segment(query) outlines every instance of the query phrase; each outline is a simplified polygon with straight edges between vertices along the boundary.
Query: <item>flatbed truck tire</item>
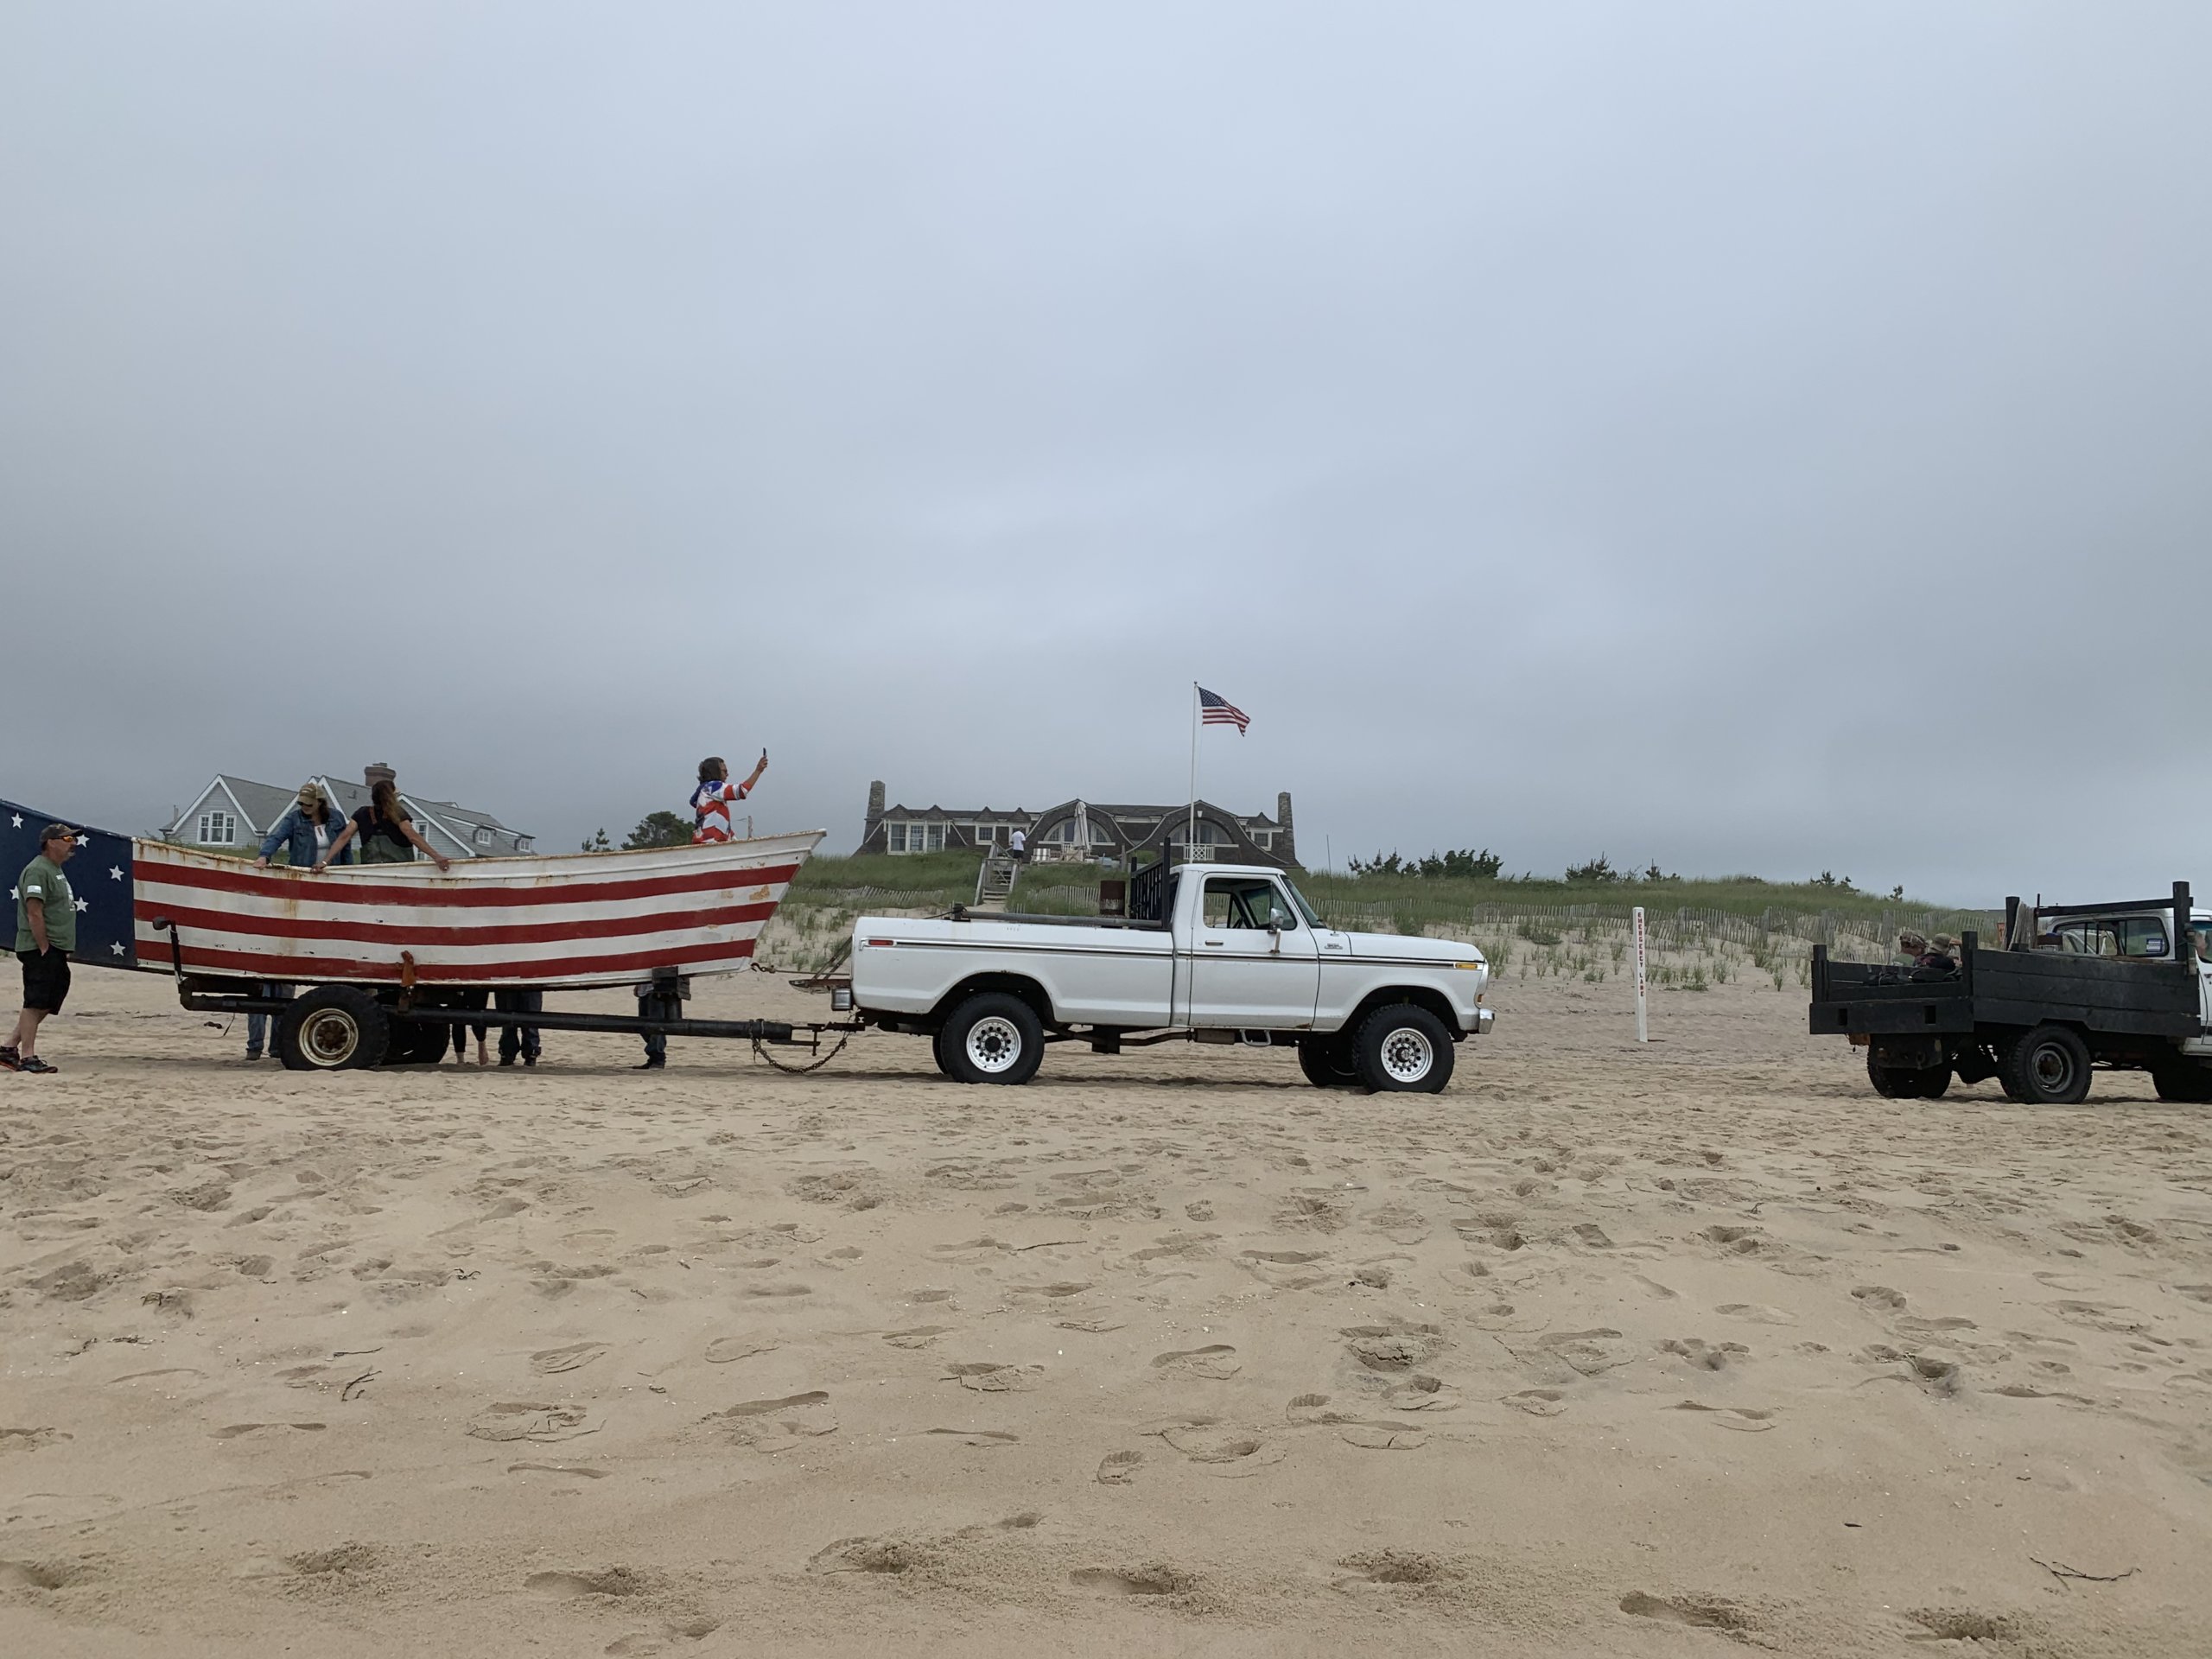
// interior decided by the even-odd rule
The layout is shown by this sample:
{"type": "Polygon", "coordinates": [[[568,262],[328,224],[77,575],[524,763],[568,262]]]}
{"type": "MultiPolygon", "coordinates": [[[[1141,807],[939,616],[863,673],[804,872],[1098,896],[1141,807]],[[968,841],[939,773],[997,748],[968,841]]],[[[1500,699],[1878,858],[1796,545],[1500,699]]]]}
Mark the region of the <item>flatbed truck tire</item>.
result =
{"type": "Polygon", "coordinates": [[[1352,1053],[1363,1082],[1373,1092],[1442,1092],[1453,1071],[1454,1053],[1450,1034],[1437,1017],[1414,1004],[1386,1005],[1369,1016],[1360,1026],[1352,1053]]]}
{"type": "Polygon", "coordinates": [[[1042,1059],[1044,1028],[1035,1012],[1023,1000],[1005,992],[981,992],[967,999],[950,1014],[938,1038],[939,1064],[955,1080],[966,1084],[1021,1084],[1033,1078],[1042,1059]]]}
{"type": "Polygon", "coordinates": [[[1308,1082],[1317,1087],[1327,1089],[1356,1089],[1363,1086],[1363,1079],[1349,1046],[1342,1037],[1303,1037],[1297,1044],[1300,1065],[1308,1082]]]}
{"type": "Polygon", "coordinates": [[[391,1016],[384,1065],[435,1065],[442,1062],[450,1042],[450,1027],[440,1023],[416,1020],[404,1015],[391,1016]]]}
{"type": "Polygon", "coordinates": [[[2164,1102],[2184,1103],[2212,1103],[2212,1068],[2203,1061],[2184,1058],[2157,1064],[2150,1068],[2158,1097],[2164,1102]]]}
{"type": "Polygon", "coordinates": [[[2086,1045],[2078,1033],[2065,1025],[2046,1024],[2034,1027],[2013,1040],[2002,1054],[2000,1078],[2007,1096],[2018,1103],[2037,1104],[2078,1104],[2088,1096],[2091,1079],[2091,1058],[2086,1045]]]}
{"type": "Polygon", "coordinates": [[[318,986],[292,1001],[280,1020],[276,1047],[283,1066],[294,1070],[366,1069],[383,1062],[390,1038],[390,1020],[386,1010],[371,994],[354,986],[318,986]]]}
{"type": "Polygon", "coordinates": [[[1889,1099],[1938,1099],[1945,1094],[1954,1076],[1948,1065],[1929,1067],[1889,1066],[1879,1064],[1871,1050],[1866,1063],[1870,1082],[1878,1095],[1889,1099]]]}

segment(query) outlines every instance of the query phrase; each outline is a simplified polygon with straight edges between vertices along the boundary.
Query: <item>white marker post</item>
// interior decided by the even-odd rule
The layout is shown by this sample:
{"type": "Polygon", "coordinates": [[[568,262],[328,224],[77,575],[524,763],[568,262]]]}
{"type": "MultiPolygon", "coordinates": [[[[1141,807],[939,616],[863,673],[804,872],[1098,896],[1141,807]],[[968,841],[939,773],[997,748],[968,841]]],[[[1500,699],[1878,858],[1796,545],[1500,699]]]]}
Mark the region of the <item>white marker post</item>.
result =
{"type": "Polygon", "coordinates": [[[1634,939],[1637,1039],[1640,1044],[1648,1042],[1645,912],[1643,906],[1635,906],[1632,912],[1634,939]]]}

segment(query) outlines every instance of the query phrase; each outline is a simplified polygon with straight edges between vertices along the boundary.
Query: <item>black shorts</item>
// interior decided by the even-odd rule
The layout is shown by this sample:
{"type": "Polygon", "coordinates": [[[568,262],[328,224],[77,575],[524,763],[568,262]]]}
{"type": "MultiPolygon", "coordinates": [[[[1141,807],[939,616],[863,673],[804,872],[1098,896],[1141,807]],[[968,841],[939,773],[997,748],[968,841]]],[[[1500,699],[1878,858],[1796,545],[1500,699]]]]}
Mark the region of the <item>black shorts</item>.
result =
{"type": "Polygon", "coordinates": [[[53,1014],[60,1013],[71,986],[70,959],[62,950],[49,948],[46,952],[25,951],[19,953],[22,969],[23,990],[22,1005],[25,1008],[53,1014]]]}

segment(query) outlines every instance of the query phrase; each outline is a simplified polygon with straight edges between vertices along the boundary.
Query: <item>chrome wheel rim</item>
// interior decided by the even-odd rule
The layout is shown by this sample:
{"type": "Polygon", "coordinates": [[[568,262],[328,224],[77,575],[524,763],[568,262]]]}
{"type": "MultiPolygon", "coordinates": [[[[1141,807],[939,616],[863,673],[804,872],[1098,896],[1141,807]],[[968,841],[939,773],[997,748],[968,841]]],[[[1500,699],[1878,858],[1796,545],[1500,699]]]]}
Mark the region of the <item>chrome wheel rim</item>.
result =
{"type": "Polygon", "coordinates": [[[356,1052],[361,1039],[358,1022],[343,1011],[334,1009],[316,1014],[307,1024],[302,1033],[302,1050],[315,1065],[324,1067],[340,1067],[356,1052]]]}
{"type": "Polygon", "coordinates": [[[978,1020],[969,1031],[963,1042],[968,1060],[980,1071],[996,1075],[1010,1070],[1020,1058],[1022,1046],[1021,1032],[1011,1020],[996,1014],[978,1020]]]}
{"type": "Polygon", "coordinates": [[[1429,1039],[1419,1030],[1402,1027],[1389,1033],[1382,1040],[1380,1057],[1382,1069],[1393,1081],[1403,1084],[1417,1084],[1427,1077],[1434,1065],[1434,1052],[1429,1039]]]}

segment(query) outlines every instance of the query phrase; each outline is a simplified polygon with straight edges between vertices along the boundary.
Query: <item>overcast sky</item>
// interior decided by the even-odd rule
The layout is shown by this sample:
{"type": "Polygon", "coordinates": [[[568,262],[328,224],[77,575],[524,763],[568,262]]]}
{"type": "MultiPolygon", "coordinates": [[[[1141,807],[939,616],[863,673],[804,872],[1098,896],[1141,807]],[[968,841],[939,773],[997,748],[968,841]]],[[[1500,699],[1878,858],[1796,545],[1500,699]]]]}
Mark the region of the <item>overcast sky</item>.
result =
{"type": "Polygon", "coordinates": [[[1839,874],[1950,901],[2209,886],[2212,463],[2212,5],[2132,3],[1288,4],[200,4],[10,7],[0,67],[0,556],[7,566],[0,794],[124,830],[156,826],[219,769],[281,784],[388,759],[412,790],[485,806],[556,848],[683,802],[701,754],[772,753],[758,821],[856,841],[869,779],[912,805],[1183,799],[1194,678],[1249,711],[1251,732],[1205,734],[1199,791],[1241,810],[1294,791],[1304,855],[1484,844],[1540,873],[1596,854],[1693,873],[1839,874]]]}

